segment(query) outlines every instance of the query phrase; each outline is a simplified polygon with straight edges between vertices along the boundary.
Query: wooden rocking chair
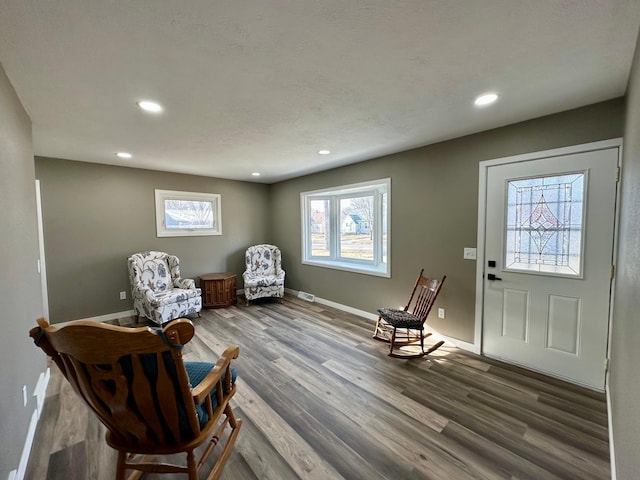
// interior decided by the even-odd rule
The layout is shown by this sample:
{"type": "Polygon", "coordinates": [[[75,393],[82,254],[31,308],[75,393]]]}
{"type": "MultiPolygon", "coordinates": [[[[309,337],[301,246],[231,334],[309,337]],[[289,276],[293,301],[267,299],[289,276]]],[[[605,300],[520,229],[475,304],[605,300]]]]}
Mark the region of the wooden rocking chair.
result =
{"type": "Polygon", "coordinates": [[[230,362],[238,357],[239,347],[231,346],[226,349],[215,365],[202,362],[183,362],[181,348],[194,336],[194,327],[188,319],[173,320],[164,328],[126,328],[88,321],[78,321],[60,328],[52,327],[41,317],[30,333],[36,345],[52,358],[77,393],[107,428],[106,442],[118,452],[116,480],[125,480],[126,470],[134,470],[128,480],[138,479],[145,473],[186,473],[190,480],[198,480],[198,472],[221,438],[227,425],[231,431],[207,479],[213,480],[219,477],[235,443],[242,421],[236,420],[229,403],[236,391],[236,373],[230,362]],[[187,466],[165,463],[154,457],[169,455],[185,452],[187,466]],[[208,444],[197,462],[193,451],[208,440],[208,444]]]}
{"type": "Polygon", "coordinates": [[[447,276],[443,276],[441,280],[428,278],[423,276],[424,268],[419,275],[407,304],[403,310],[388,308],[378,308],[379,317],[376,323],[373,338],[390,343],[389,356],[399,358],[418,358],[429,354],[436,350],[443,345],[445,341],[439,341],[426,351],[424,349],[424,338],[429,337],[433,333],[424,333],[425,322],[447,276]],[[401,347],[412,344],[420,342],[420,351],[416,353],[403,353],[401,347]]]}

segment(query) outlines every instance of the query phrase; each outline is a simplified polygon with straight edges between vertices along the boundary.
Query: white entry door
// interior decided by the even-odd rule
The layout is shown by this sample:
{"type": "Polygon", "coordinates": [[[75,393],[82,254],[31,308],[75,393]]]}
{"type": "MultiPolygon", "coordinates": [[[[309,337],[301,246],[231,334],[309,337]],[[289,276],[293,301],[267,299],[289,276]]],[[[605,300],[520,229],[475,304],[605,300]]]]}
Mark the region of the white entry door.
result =
{"type": "Polygon", "coordinates": [[[619,151],[617,147],[495,165],[487,167],[484,272],[483,350],[485,354],[603,391],[605,379],[612,272],[619,151]]]}

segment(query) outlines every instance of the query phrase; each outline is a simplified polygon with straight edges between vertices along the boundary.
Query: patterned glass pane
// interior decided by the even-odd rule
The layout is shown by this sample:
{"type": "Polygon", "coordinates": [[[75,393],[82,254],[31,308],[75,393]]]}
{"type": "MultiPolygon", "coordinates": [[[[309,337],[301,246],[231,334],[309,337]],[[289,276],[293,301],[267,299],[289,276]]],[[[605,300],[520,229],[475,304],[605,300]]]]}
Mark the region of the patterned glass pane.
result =
{"type": "Polygon", "coordinates": [[[514,180],[508,181],[508,188],[506,217],[505,268],[511,270],[568,275],[581,277],[585,178],[585,173],[572,173],[562,175],[514,180]]]}

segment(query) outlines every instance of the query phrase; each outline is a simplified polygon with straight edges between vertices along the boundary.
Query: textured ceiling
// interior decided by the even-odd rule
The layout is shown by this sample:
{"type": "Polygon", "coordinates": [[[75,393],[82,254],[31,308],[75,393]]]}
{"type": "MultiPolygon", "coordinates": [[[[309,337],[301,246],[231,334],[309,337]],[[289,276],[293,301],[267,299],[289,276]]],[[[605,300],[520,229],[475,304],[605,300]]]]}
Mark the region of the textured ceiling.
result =
{"type": "Polygon", "coordinates": [[[400,151],[624,95],[640,21],[639,0],[376,0],[266,0],[193,1],[175,0],[0,0],[0,60],[32,119],[35,155],[268,183],[400,151]],[[499,103],[480,109],[473,106],[475,95],[491,90],[500,94],[499,103]],[[145,114],[134,105],[139,99],[155,99],[166,109],[159,115],[145,114]],[[119,160],[113,152],[125,150],[134,154],[131,160],[119,160]],[[332,155],[317,155],[323,147],[332,150],[332,155]],[[255,170],[263,174],[257,179],[249,175],[255,170]]]}

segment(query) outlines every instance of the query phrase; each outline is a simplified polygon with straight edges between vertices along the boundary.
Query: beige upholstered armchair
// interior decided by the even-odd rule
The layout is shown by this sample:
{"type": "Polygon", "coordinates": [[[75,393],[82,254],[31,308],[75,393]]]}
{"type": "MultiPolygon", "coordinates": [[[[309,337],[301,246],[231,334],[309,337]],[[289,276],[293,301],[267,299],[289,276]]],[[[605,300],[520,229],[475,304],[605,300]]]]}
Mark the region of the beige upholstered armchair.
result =
{"type": "Polygon", "coordinates": [[[202,308],[201,290],[196,288],[194,279],[184,279],[180,277],[179,259],[175,256],[162,252],[148,251],[131,255],[128,259],[128,266],[135,312],[137,317],[143,316],[161,325],[171,320],[193,314],[198,314],[202,308]]]}
{"type": "Polygon", "coordinates": [[[284,294],[285,271],[281,267],[281,252],[279,248],[273,245],[265,244],[261,244],[247,248],[245,257],[246,269],[243,274],[244,286],[244,292],[247,306],[251,300],[266,297],[271,297],[282,298],[284,294]]]}

